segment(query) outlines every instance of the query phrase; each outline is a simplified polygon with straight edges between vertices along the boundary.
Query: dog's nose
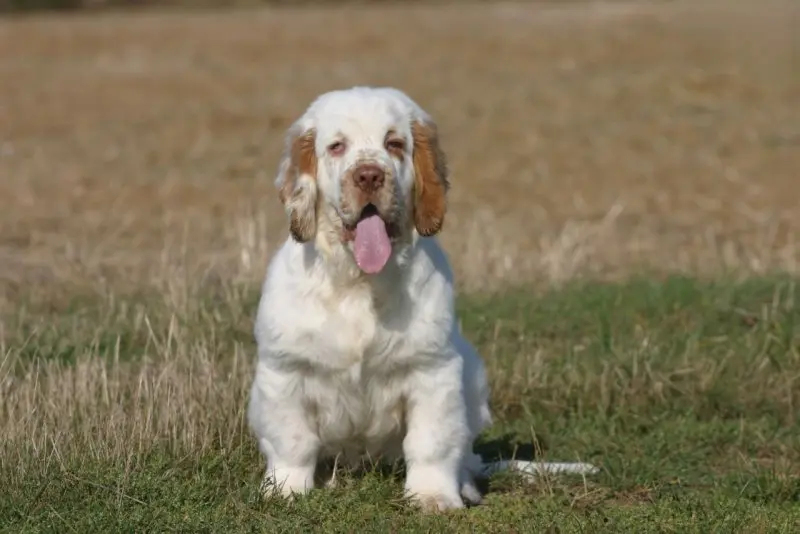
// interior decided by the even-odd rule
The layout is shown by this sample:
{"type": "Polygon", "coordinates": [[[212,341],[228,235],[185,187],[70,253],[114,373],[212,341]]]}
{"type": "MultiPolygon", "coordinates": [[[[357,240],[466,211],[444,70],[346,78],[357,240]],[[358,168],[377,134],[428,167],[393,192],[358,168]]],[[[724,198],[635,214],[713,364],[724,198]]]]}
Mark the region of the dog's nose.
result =
{"type": "Polygon", "coordinates": [[[368,165],[363,165],[354,170],[353,177],[356,185],[361,189],[365,191],[373,191],[383,186],[385,179],[385,173],[379,166],[370,164],[368,165]]]}

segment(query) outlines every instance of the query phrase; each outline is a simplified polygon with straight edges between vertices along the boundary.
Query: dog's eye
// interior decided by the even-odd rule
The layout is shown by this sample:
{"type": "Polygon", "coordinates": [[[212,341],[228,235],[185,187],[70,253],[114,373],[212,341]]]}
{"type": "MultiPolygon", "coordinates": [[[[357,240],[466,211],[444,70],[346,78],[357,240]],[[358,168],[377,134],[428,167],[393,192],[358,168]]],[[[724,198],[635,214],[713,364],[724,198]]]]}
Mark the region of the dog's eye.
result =
{"type": "Polygon", "coordinates": [[[386,141],[386,147],[388,151],[396,155],[402,156],[405,149],[405,142],[401,139],[395,138],[391,138],[386,141]]]}
{"type": "Polygon", "coordinates": [[[346,144],[342,141],[336,141],[328,145],[327,149],[329,153],[335,156],[342,155],[346,149],[346,144]]]}

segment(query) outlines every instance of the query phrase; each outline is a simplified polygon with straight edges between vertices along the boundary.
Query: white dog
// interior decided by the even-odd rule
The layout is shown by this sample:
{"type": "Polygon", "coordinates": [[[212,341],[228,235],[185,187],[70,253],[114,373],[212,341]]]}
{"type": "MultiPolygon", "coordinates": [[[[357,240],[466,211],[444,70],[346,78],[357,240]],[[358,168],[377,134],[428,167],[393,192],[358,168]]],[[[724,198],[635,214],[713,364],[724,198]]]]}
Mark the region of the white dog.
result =
{"type": "MultiPolygon", "coordinates": [[[[286,496],[312,489],[318,460],[335,457],[355,464],[365,454],[373,457],[404,458],[407,466],[406,493],[426,509],[446,510],[481,501],[473,478],[499,466],[485,466],[472,449],[474,438],[491,422],[484,363],[458,329],[454,313],[453,276],[443,251],[432,236],[441,230],[445,216],[448,171],[433,119],[406,95],[396,89],[357,87],[322,95],[314,101],[298,121],[290,126],[276,184],[289,218],[291,235],[273,257],[262,290],[255,331],[259,354],[247,417],[267,462],[266,489],[277,489],[286,496]]],[[[594,468],[581,464],[530,464],[521,467],[589,473],[594,468]]]]}

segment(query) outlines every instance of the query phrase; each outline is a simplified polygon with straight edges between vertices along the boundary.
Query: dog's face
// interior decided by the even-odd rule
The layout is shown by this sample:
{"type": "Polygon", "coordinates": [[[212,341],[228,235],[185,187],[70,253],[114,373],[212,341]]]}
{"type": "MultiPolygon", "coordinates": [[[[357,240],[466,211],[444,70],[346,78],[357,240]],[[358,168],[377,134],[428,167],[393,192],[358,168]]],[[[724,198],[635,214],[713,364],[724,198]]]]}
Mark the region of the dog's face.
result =
{"type": "Polygon", "coordinates": [[[303,242],[322,238],[327,241],[338,241],[351,251],[356,262],[363,272],[370,274],[380,272],[390,257],[393,246],[411,240],[414,230],[421,236],[432,236],[441,230],[446,209],[447,177],[446,161],[438,143],[436,127],[430,117],[406,95],[394,89],[358,87],[324,94],[314,101],[302,117],[288,131],[286,148],[276,183],[290,219],[290,231],[295,240],[303,242]]]}

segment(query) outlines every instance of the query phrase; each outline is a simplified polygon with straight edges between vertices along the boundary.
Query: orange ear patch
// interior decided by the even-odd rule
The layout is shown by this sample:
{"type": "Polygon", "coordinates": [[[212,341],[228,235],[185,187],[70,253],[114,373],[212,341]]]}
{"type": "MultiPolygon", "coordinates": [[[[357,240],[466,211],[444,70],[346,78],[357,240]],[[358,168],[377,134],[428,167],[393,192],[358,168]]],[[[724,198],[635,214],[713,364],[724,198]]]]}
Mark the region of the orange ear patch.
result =
{"type": "Polygon", "coordinates": [[[279,181],[279,197],[289,213],[290,221],[290,232],[294,239],[300,242],[307,242],[314,237],[316,230],[316,217],[317,191],[316,187],[317,161],[315,149],[315,140],[316,132],[312,129],[293,138],[290,142],[285,159],[280,168],[281,177],[279,181]]]}
{"type": "Polygon", "coordinates": [[[442,228],[446,211],[446,195],[449,188],[447,162],[444,154],[439,145],[437,129],[434,124],[417,121],[412,125],[413,145],[413,162],[415,173],[414,223],[418,233],[423,236],[432,236],[439,232],[442,228]]]}

